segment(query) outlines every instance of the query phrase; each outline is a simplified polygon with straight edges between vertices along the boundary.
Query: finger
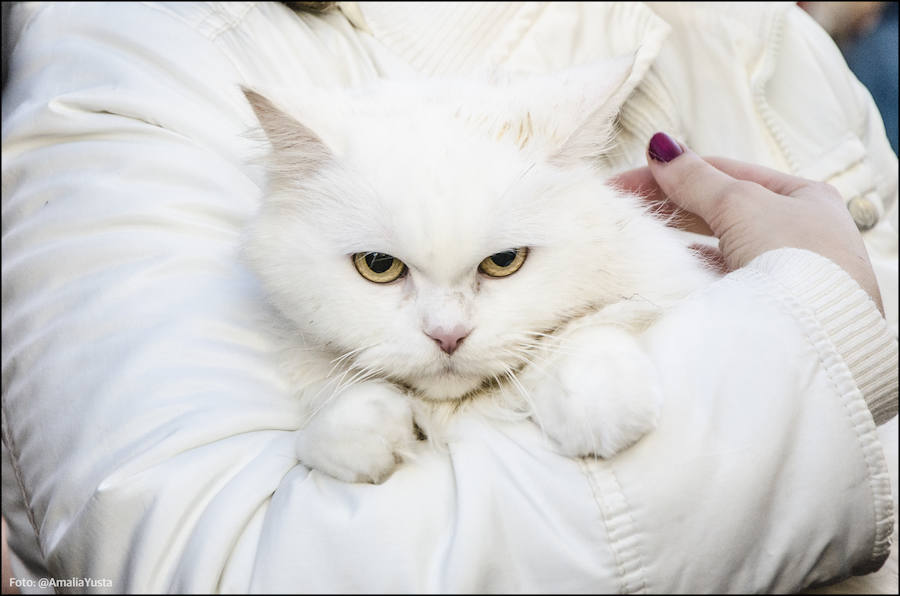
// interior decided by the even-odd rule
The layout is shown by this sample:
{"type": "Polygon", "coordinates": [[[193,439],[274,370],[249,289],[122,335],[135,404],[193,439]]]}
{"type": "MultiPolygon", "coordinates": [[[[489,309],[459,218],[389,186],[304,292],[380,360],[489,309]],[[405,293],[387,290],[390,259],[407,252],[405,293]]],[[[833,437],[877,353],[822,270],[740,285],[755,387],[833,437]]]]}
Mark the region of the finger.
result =
{"type": "Polygon", "coordinates": [[[660,188],[647,166],[623,172],[609,179],[607,183],[620,190],[639,196],[653,214],[665,220],[668,225],[687,231],[705,235],[712,235],[711,230],[704,220],[695,214],[682,209],[667,199],[664,192],[660,188]]]}
{"type": "Polygon", "coordinates": [[[660,188],[671,201],[680,207],[698,215],[716,232],[716,216],[721,210],[722,203],[735,189],[737,185],[749,183],[739,181],[708,163],[693,152],[679,144],[665,133],[656,133],[651,139],[648,149],[648,162],[650,170],[660,188]]]}
{"type": "Polygon", "coordinates": [[[721,157],[704,157],[703,159],[710,163],[717,169],[731,176],[736,179],[754,182],[778,194],[790,195],[802,188],[810,185],[810,181],[803,178],[791,175],[766,167],[721,157]]]}

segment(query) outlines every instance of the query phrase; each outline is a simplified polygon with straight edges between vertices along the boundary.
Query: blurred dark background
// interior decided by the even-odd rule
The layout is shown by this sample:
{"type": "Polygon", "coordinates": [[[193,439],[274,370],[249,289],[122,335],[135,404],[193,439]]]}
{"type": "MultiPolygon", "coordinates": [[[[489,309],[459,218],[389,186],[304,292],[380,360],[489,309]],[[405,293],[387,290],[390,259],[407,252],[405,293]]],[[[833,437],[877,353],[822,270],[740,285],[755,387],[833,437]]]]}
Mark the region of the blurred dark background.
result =
{"type": "Polygon", "coordinates": [[[831,36],[841,50],[851,69],[857,77],[870,91],[884,121],[887,134],[894,152],[898,154],[898,2],[798,2],[799,6],[808,12],[831,36]]]}

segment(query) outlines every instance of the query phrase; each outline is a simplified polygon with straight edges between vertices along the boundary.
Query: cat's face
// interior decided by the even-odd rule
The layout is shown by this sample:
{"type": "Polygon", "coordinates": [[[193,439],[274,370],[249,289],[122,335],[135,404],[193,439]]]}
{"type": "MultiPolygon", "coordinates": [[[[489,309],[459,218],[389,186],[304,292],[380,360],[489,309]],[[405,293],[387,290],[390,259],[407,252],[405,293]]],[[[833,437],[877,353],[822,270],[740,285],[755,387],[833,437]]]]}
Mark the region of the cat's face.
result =
{"type": "Polygon", "coordinates": [[[350,104],[334,108],[344,134],[329,133],[327,122],[304,127],[252,92],[249,96],[273,143],[272,188],[248,238],[247,255],[274,303],[307,342],[337,356],[349,353],[355,366],[405,384],[434,399],[457,398],[529,363],[529,346],[584,310],[630,298],[640,285],[632,259],[622,257],[620,248],[642,234],[644,217],[634,198],[612,191],[581,158],[564,155],[566,135],[540,132],[548,123],[496,120],[488,126],[439,100],[425,105],[395,97],[375,98],[362,110],[350,104]]]}

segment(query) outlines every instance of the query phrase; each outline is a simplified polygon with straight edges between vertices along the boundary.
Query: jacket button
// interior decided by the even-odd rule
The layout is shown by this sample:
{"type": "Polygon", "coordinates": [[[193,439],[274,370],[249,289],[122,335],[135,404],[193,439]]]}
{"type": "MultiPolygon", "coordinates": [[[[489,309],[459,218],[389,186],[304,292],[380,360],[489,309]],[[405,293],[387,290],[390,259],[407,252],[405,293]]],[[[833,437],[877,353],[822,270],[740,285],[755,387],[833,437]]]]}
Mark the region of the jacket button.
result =
{"type": "Polygon", "coordinates": [[[874,202],[866,197],[859,196],[848,201],[847,207],[859,230],[864,231],[868,230],[875,226],[879,219],[878,210],[874,202]]]}

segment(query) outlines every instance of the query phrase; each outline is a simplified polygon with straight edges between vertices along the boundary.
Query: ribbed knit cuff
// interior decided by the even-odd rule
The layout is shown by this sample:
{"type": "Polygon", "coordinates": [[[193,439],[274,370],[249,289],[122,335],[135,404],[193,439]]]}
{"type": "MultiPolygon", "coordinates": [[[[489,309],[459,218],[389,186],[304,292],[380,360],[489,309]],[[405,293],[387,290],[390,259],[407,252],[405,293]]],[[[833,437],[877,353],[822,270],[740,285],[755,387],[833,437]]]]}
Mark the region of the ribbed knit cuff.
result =
{"type": "Polygon", "coordinates": [[[871,298],[844,270],[831,261],[813,252],[789,247],[767,252],[753,260],[747,267],[773,278],[801,303],[810,309],[846,363],[877,425],[883,424],[898,413],[898,342],[871,298]]]}

